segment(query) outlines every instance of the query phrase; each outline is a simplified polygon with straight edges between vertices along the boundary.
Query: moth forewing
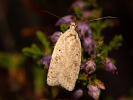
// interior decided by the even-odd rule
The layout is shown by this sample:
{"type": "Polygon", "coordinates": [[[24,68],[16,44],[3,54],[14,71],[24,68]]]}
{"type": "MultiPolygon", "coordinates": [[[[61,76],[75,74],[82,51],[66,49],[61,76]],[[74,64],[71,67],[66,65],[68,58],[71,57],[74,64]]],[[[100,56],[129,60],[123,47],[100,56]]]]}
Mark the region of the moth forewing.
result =
{"type": "Polygon", "coordinates": [[[51,59],[49,68],[47,78],[47,83],[50,87],[51,86],[59,85],[57,77],[59,74],[61,70],[60,70],[62,67],[61,63],[62,61],[60,59],[62,55],[60,51],[61,50],[63,49],[62,43],[64,38],[64,34],[62,34],[58,40],[55,46],[52,54],[52,58],[51,59]]]}
{"type": "Polygon", "coordinates": [[[79,38],[77,32],[74,30],[70,30],[71,37],[69,37],[69,38],[66,42],[66,44],[65,44],[67,48],[65,49],[67,53],[66,53],[65,57],[66,55],[66,61],[64,62],[65,64],[63,65],[65,65],[63,70],[60,73],[58,77],[59,84],[65,88],[66,89],[70,91],[72,91],[74,89],[76,81],[77,80],[80,68],[81,60],[81,46],[79,38]],[[75,38],[72,38],[73,37],[75,38]],[[69,43],[70,42],[72,43],[69,43]]]}
{"type": "Polygon", "coordinates": [[[75,30],[75,23],[71,23],[70,27],[65,33],[61,35],[56,44],[53,52],[52,57],[50,64],[49,71],[48,70],[47,84],[51,86],[59,85],[59,84],[66,89],[70,91],[72,91],[74,89],[76,81],[77,80],[80,68],[81,60],[81,45],[80,40],[76,31],[75,30]]]}

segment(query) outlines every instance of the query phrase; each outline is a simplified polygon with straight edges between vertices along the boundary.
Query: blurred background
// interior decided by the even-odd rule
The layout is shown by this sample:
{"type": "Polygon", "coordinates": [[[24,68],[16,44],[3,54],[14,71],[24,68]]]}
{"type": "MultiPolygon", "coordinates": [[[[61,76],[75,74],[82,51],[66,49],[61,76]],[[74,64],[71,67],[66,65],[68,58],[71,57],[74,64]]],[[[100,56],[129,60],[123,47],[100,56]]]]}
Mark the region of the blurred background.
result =
{"type": "MultiPolygon", "coordinates": [[[[39,30],[43,31],[48,36],[58,29],[54,26],[58,18],[52,16],[47,13],[42,12],[42,10],[46,10],[55,14],[61,17],[70,14],[69,8],[75,0],[0,0],[0,61],[0,100],[34,100],[42,96],[41,91],[34,88],[34,73],[33,69],[31,65],[34,61],[28,58],[28,63],[24,63],[23,55],[21,55],[21,49],[25,47],[25,46],[29,46],[33,43],[37,41],[35,37],[36,31],[39,30]]],[[[133,93],[133,80],[132,75],[133,67],[132,63],[133,59],[133,49],[132,40],[133,40],[132,36],[133,27],[132,29],[133,19],[133,0],[97,0],[98,4],[103,10],[102,16],[118,16],[118,24],[113,27],[106,28],[103,32],[105,39],[105,43],[109,42],[115,34],[123,34],[123,44],[118,50],[114,50],[108,55],[116,60],[116,65],[118,69],[118,75],[113,75],[109,73],[105,72],[101,73],[98,77],[104,82],[106,89],[105,91],[102,91],[101,100],[107,100],[107,98],[117,98],[125,96],[128,96],[133,93]]],[[[43,89],[48,92],[50,91],[43,89]]],[[[46,99],[41,99],[44,100],[46,99]]]]}

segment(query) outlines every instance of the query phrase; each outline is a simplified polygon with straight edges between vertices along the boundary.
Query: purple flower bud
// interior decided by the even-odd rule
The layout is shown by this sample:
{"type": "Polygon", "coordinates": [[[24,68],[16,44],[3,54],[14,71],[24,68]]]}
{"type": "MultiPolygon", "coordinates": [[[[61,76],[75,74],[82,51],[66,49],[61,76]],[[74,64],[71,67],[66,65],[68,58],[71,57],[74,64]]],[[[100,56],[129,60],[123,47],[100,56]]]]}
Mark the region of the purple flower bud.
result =
{"type": "Polygon", "coordinates": [[[106,72],[107,71],[113,73],[115,73],[117,69],[110,59],[108,58],[106,58],[104,64],[106,72]]]}
{"type": "Polygon", "coordinates": [[[52,54],[48,54],[40,60],[40,63],[43,63],[45,66],[47,70],[50,64],[52,54]]]}
{"type": "Polygon", "coordinates": [[[81,21],[78,26],[78,28],[77,26],[78,30],[79,38],[82,39],[85,37],[89,37],[92,38],[92,32],[90,27],[88,23],[89,22],[85,22],[81,21]]]}
{"type": "Polygon", "coordinates": [[[82,10],[82,15],[84,19],[87,19],[90,15],[91,17],[91,12],[89,11],[84,10],[83,12],[82,10]]]}
{"type": "Polygon", "coordinates": [[[97,85],[89,85],[89,89],[88,93],[90,96],[96,100],[98,100],[101,92],[97,85]]]}
{"type": "Polygon", "coordinates": [[[54,32],[53,35],[50,36],[51,40],[52,40],[52,42],[56,43],[61,34],[61,32],[57,31],[58,32],[54,32]]]}
{"type": "Polygon", "coordinates": [[[92,59],[90,59],[86,62],[85,67],[86,65],[85,70],[88,74],[89,74],[93,73],[96,69],[96,65],[92,59]]]}
{"type": "Polygon", "coordinates": [[[83,39],[83,47],[85,52],[88,52],[88,54],[96,54],[95,48],[95,44],[93,39],[88,37],[87,37],[83,39]]]}
{"type": "Polygon", "coordinates": [[[75,91],[73,95],[74,100],[78,100],[79,98],[83,96],[83,90],[81,89],[79,89],[75,91]]]}
{"type": "Polygon", "coordinates": [[[83,10],[86,4],[87,3],[82,0],[77,0],[73,3],[72,8],[73,8],[77,7],[81,9],[82,10],[83,10]]]}
{"type": "Polygon", "coordinates": [[[61,24],[66,24],[66,21],[67,23],[71,23],[72,22],[72,19],[71,19],[72,16],[71,15],[68,15],[61,18],[57,21],[57,23],[55,24],[55,26],[60,26],[61,24]],[[63,19],[65,19],[63,20],[63,19]],[[66,20],[64,21],[64,20],[66,20]]]}

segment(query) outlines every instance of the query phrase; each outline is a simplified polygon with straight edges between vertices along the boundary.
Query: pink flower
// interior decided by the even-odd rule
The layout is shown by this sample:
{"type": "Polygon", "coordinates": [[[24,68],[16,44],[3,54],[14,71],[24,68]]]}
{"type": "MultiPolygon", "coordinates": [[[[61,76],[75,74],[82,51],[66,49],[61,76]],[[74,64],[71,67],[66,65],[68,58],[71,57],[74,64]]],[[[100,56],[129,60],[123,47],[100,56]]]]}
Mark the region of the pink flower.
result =
{"type": "Polygon", "coordinates": [[[61,26],[59,25],[64,24],[71,23],[72,21],[71,17],[73,16],[69,15],[66,15],[68,16],[65,16],[59,19],[55,25],[56,26],[61,26]],[[68,23],[66,23],[66,22],[67,22],[68,23]]]}
{"type": "Polygon", "coordinates": [[[79,98],[83,96],[83,90],[81,89],[79,89],[75,91],[73,95],[74,100],[78,100],[79,98]]]}
{"type": "Polygon", "coordinates": [[[91,17],[91,12],[86,10],[84,10],[83,12],[82,10],[82,15],[84,19],[87,19],[90,15],[91,17]]]}
{"type": "Polygon", "coordinates": [[[107,71],[113,73],[115,73],[117,69],[113,63],[109,58],[106,58],[104,64],[106,72],[107,71]]]}
{"type": "Polygon", "coordinates": [[[85,66],[85,70],[88,74],[92,74],[96,69],[96,65],[92,59],[90,59],[86,62],[85,66]]]}
{"type": "Polygon", "coordinates": [[[41,59],[40,62],[41,64],[42,62],[45,66],[47,70],[50,64],[52,54],[46,54],[46,56],[41,59]]]}
{"type": "Polygon", "coordinates": [[[91,54],[96,54],[95,45],[95,43],[93,39],[89,37],[85,37],[83,40],[83,47],[85,52],[88,52],[89,56],[91,54]]]}
{"type": "Polygon", "coordinates": [[[57,31],[55,32],[54,33],[54,34],[50,36],[50,37],[52,41],[52,42],[56,43],[61,34],[61,32],[57,31]]]}
{"type": "Polygon", "coordinates": [[[73,8],[77,7],[81,9],[82,10],[83,10],[86,4],[87,3],[82,0],[77,0],[73,3],[72,8],[73,8]]]}
{"type": "Polygon", "coordinates": [[[101,92],[97,85],[89,85],[89,89],[88,94],[93,98],[96,100],[98,100],[101,93],[101,92]]]}
{"type": "Polygon", "coordinates": [[[90,27],[88,23],[89,22],[85,22],[81,21],[80,22],[77,28],[78,28],[78,32],[80,39],[83,39],[84,37],[88,37],[92,38],[92,32],[90,27]]]}

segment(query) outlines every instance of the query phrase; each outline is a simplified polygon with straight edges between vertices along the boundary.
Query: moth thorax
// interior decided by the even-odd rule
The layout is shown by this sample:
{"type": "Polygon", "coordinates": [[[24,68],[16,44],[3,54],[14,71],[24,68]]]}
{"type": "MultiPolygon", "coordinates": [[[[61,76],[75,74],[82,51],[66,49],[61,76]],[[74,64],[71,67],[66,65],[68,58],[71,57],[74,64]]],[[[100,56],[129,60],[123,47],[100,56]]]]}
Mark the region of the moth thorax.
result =
{"type": "Polygon", "coordinates": [[[71,22],[70,27],[70,28],[75,29],[76,27],[75,23],[73,22],[71,22]]]}

